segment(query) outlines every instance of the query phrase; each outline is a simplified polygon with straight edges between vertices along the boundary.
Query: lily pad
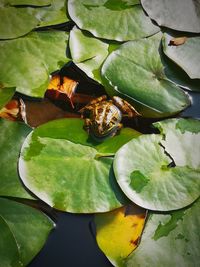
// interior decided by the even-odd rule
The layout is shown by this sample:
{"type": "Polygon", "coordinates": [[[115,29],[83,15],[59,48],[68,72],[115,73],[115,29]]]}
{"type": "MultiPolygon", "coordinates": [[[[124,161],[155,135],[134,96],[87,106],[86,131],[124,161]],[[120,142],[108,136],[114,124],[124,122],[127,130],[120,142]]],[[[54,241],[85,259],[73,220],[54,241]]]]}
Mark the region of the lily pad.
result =
{"type": "Polygon", "coordinates": [[[200,55],[199,51],[200,43],[200,37],[191,37],[186,39],[186,40],[183,44],[179,45],[170,45],[170,41],[176,36],[165,33],[163,39],[163,50],[166,55],[178,65],[188,74],[191,79],[200,79],[200,55]]]}
{"type": "Polygon", "coordinates": [[[126,257],[137,247],[144,225],[146,216],[146,211],[140,208],[135,205],[128,205],[130,206],[123,207],[107,213],[100,214],[96,214],[95,217],[96,233],[97,231],[96,237],[98,245],[108,258],[114,266],[123,267],[123,262],[126,257]]]}
{"type": "Polygon", "coordinates": [[[185,71],[170,59],[163,53],[162,57],[161,55],[163,66],[164,64],[164,70],[166,77],[177,85],[183,88],[184,89],[192,91],[200,91],[200,79],[191,79],[185,71]]]}
{"type": "Polygon", "coordinates": [[[39,24],[39,20],[36,17],[36,11],[32,8],[28,7],[22,8],[17,8],[9,6],[0,6],[0,15],[1,19],[0,30],[0,39],[11,39],[19,37],[24,35],[28,33],[34,29],[39,24]]]}
{"type": "Polygon", "coordinates": [[[20,5],[27,6],[25,5],[30,6],[46,6],[51,4],[51,0],[8,0],[6,1],[10,4],[8,5],[15,6],[22,6],[20,5]]]}
{"type": "Polygon", "coordinates": [[[69,18],[67,14],[67,7],[66,0],[52,0],[51,3],[51,5],[47,7],[43,7],[37,10],[37,17],[40,21],[38,27],[42,27],[53,26],[60,24],[65,23],[69,21],[69,18]]]}
{"type": "Polygon", "coordinates": [[[0,86],[0,109],[4,107],[9,101],[11,99],[15,92],[15,87],[5,88],[1,88],[0,86]]]}
{"type": "Polygon", "coordinates": [[[0,65],[1,69],[0,78],[1,83],[5,86],[16,86],[16,90],[21,93],[34,97],[43,97],[49,82],[49,73],[58,69],[70,60],[66,56],[66,45],[68,38],[68,34],[64,32],[54,31],[46,31],[44,32],[34,32],[18,39],[0,42],[0,51],[1,61],[0,65]]]}
{"type": "MultiPolygon", "coordinates": [[[[105,212],[119,207],[127,203],[127,199],[118,186],[116,182],[112,171],[113,153],[113,149],[107,149],[106,153],[101,152],[98,148],[98,144],[93,141],[83,129],[83,120],[77,119],[60,119],[62,120],[52,121],[37,128],[28,136],[23,145],[19,162],[19,170],[20,176],[26,187],[34,193],[38,197],[51,206],[57,209],[70,212],[83,213],[105,212]]],[[[126,142],[123,135],[123,144],[126,142]]],[[[135,133],[133,130],[133,138],[135,133]]],[[[129,141],[130,135],[127,138],[129,141]]]]}
{"type": "Polygon", "coordinates": [[[142,266],[147,267],[152,266],[157,267],[164,266],[162,267],[177,266],[185,267],[192,266],[198,266],[200,259],[199,246],[200,248],[200,232],[199,234],[200,220],[199,214],[200,206],[200,199],[193,204],[193,205],[186,209],[166,214],[152,214],[146,224],[142,237],[140,245],[133,251],[125,262],[124,267],[130,267],[134,266],[137,267],[142,266]]]}
{"type": "Polygon", "coordinates": [[[200,31],[200,0],[178,0],[174,1],[162,0],[163,1],[157,0],[141,0],[141,4],[150,17],[158,23],[158,25],[166,27],[180,31],[199,33],[200,31]]]}
{"type": "Polygon", "coordinates": [[[93,37],[87,34],[80,30],[76,27],[74,27],[70,32],[69,44],[71,56],[74,63],[82,70],[91,78],[101,83],[100,67],[107,56],[108,55],[108,51],[109,45],[104,42],[93,37]]]}
{"type": "Polygon", "coordinates": [[[165,137],[161,142],[165,149],[168,154],[170,154],[174,161],[177,166],[187,166],[196,169],[200,169],[200,121],[192,119],[171,119],[169,120],[163,121],[155,123],[154,126],[158,128],[165,137]]]}
{"type": "Polygon", "coordinates": [[[112,0],[99,0],[95,1],[91,0],[68,0],[68,10],[69,14],[73,21],[77,24],[79,28],[90,31],[94,36],[102,38],[111,40],[124,41],[142,38],[152,35],[159,31],[159,28],[153,24],[148,16],[144,12],[140,4],[136,0],[131,1],[119,0],[118,1],[112,0]]]}
{"type": "Polygon", "coordinates": [[[18,197],[23,198],[32,199],[32,196],[26,191],[21,182],[17,171],[18,165],[18,160],[21,146],[31,129],[22,123],[12,122],[0,119],[0,129],[1,127],[0,136],[0,150],[1,166],[0,185],[1,183],[0,190],[0,196],[18,197]]]}
{"type": "Polygon", "coordinates": [[[139,112],[145,117],[165,117],[179,112],[188,106],[190,102],[186,94],[177,86],[166,77],[160,55],[159,51],[161,35],[159,34],[149,38],[141,40],[128,42],[122,45],[116,50],[110,54],[104,63],[102,69],[103,80],[109,94],[112,95],[119,94],[123,98],[127,98],[128,101],[132,103],[139,112]]]}
{"type": "MultiPolygon", "coordinates": [[[[125,194],[136,204],[144,208],[152,210],[164,211],[180,209],[194,202],[200,195],[200,169],[195,169],[186,164],[180,166],[170,167],[173,162],[171,158],[173,155],[165,153],[165,149],[160,144],[162,141],[162,135],[144,135],[132,140],[126,144],[116,153],[113,166],[115,175],[118,183],[125,194]]],[[[193,148],[191,147],[187,150],[187,154],[193,153],[193,148]]],[[[180,156],[179,152],[176,145],[172,149],[177,151],[176,154],[180,156]]]]}
{"type": "Polygon", "coordinates": [[[3,256],[0,252],[0,266],[26,266],[37,254],[43,246],[47,238],[49,233],[53,228],[54,224],[47,216],[35,209],[25,205],[6,199],[0,198],[0,225],[4,227],[0,227],[1,239],[4,243],[0,245],[5,253],[3,256]],[[5,236],[4,229],[9,233],[8,237],[5,236]],[[12,265],[2,265],[3,261],[5,263],[9,263],[12,265]]]}

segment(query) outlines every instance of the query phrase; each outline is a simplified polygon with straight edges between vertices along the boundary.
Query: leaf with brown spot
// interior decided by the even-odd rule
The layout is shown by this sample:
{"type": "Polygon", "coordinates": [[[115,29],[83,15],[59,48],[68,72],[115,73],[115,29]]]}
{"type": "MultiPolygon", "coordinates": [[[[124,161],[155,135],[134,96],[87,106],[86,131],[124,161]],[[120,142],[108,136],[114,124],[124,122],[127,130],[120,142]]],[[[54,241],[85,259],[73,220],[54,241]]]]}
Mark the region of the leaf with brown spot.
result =
{"type": "Polygon", "coordinates": [[[135,205],[131,205],[129,206],[123,207],[115,210],[108,213],[99,214],[95,215],[95,221],[97,234],[96,236],[97,242],[100,248],[105,254],[114,266],[122,267],[124,266],[123,262],[128,256],[138,245],[143,229],[145,221],[147,211],[135,205]]]}
{"type": "Polygon", "coordinates": [[[169,46],[178,46],[183,44],[187,41],[187,37],[183,36],[185,37],[179,37],[171,39],[169,43],[169,46]]]}

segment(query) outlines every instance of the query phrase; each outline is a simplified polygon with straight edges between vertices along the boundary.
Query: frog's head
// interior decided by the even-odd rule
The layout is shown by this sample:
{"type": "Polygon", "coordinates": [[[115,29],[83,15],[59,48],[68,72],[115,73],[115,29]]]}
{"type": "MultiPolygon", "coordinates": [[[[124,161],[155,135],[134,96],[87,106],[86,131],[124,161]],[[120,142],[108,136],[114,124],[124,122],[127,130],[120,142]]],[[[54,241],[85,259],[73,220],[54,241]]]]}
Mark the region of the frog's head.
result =
{"type": "Polygon", "coordinates": [[[118,129],[118,125],[119,123],[110,122],[108,123],[100,123],[97,121],[93,121],[93,122],[90,126],[90,131],[93,136],[97,138],[105,138],[110,136],[115,135],[118,129]]]}

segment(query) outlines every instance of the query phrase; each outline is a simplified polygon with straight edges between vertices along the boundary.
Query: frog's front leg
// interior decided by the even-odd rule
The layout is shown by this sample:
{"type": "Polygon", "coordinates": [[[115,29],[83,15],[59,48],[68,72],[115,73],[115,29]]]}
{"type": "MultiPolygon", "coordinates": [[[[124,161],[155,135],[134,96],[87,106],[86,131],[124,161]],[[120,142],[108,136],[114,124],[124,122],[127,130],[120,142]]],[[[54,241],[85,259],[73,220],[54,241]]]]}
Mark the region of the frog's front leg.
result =
{"type": "Polygon", "coordinates": [[[125,100],[124,100],[121,98],[117,96],[115,96],[111,99],[113,99],[113,103],[121,110],[124,116],[128,116],[129,118],[139,116],[141,115],[136,109],[125,100]]]}
{"type": "Polygon", "coordinates": [[[91,122],[92,121],[88,118],[86,118],[84,122],[84,126],[82,127],[87,131],[88,135],[89,133],[91,122]]]}

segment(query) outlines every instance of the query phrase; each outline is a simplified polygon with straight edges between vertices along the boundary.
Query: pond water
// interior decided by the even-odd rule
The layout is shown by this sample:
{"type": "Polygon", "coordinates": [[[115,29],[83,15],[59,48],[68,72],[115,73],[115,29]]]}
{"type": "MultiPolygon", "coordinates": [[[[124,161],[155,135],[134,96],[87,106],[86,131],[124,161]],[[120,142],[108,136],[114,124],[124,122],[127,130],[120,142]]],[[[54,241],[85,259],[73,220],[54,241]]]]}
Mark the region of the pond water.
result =
{"type": "MultiPolygon", "coordinates": [[[[96,243],[94,231],[93,219],[93,215],[82,215],[53,211],[52,214],[56,221],[56,228],[50,235],[47,242],[36,258],[29,264],[29,267],[110,267],[112,266],[107,259],[99,249],[96,243]]],[[[200,119],[200,93],[189,93],[192,101],[192,105],[186,110],[179,115],[182,117],[191,117],[200,119]]],[[[144,132],[144,125],[142,125],[143,130],[144,132]]]]}

